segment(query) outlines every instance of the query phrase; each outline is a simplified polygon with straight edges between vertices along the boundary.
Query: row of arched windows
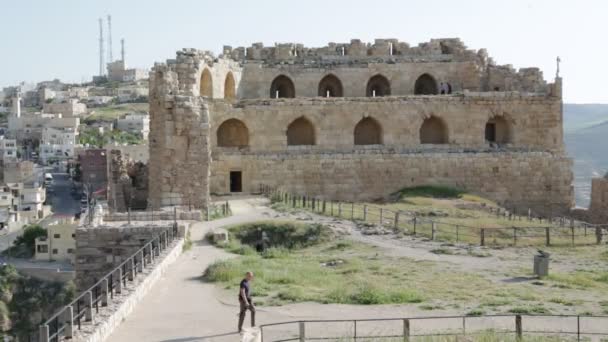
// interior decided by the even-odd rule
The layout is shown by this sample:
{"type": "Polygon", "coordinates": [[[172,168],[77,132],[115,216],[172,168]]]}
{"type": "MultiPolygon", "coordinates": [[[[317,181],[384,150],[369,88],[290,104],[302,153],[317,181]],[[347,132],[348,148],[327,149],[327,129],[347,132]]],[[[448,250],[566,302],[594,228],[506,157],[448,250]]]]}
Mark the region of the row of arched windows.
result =
{"type": "MultiPolygon", "coordinates": [[[[221,147],[244,147],[249,146],[249,133],[245,124],[237,119],[228,119],[219,126],[217,132],[217,145],[221,147]]],[[[304,117],[299,117],[290,123],[287,128],[287,146],[316,145],[315,129],[311,121],[304,117]]],[[[379,122],[370,116],[359,121],[353,131],[355,145],[379,145],[383,144],[382,128],[379,122]]],[[[419,130],[420,144],[449,144],[447,125],[441,118],[434,116],[425,119],[419,130]]],[[[486,141],[493,143],[510,143],[509,125],[503,117],[493,117],[486,123],[485,132],[486,141]]]]}
{"type": "MultiPolygon", "coordinates": [[[[287,75],[279,75],[273,80],[270,90],[270,98],[296,98],[295,86],[293,82],[287,75]]],[[[330,73],[321,79],[318,86],[318,96],[327,97],[343,97],[344,93],[342,83],[338,77],[330,73]]],[[[369,79],[366,86],[366,96],[371,97],[379,97],[391,95],[391,85],[389,81],[385,76],[378,74],[369,79]]],[[[435,79],[430,74],[422,74],[416,81],[414,87],[414,94],[426,95],[437,94],[439,90],[435,79]]],[[[213,83],[212,76],[209,69],[205,68],[201,74],[200,87],[200,96],[213,98],[213,83]]],[[[232,72],[228,72],[224,81],[224,99],[234,99],[236,96],[236,84],[234,76],[232,72]]]]}
{"type": "MultiPolygon", "coordinates": [[[[212,98],[213,96],[213,83],[211,73],[206,67],[201,74],[200,89],[200,96],[212,98]]],[[[230,100],[236,98],[236,83],[232,72],[228,72],[225,79],[224,84],[224,98],[230,100]]]]}
{"type": "MultiPolygon", "coordinates": [[[[293,82],[287,75],[280,75],[275,78],[271,84],[270,93],[270,98],[296,98],[295,86],[293,82]]],[[[329,74],[322,78],[318,86],[318,96],[325,97],[342,97],[344,96],[342,83],[338,77],[332,74],[329,74]]],[[[378,74],[369,79],[366,86],[366,96],[371,97],[391,96],[391,85],[389,81],[385,76],[378,74]]],[[[414,94],[419,95],[429,95],[438,94],[439,90],[436,80],[430,75],[425,73],[418,78],[414,85],[414,94]]]]}

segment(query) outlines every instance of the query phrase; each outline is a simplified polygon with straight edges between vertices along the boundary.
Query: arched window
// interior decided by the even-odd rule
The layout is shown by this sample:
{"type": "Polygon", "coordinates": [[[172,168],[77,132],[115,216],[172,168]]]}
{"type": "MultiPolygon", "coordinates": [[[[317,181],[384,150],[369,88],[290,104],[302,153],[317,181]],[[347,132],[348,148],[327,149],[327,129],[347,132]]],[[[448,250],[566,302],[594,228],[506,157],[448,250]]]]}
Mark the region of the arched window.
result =
{"type": "Polygon", "coordinates": [[[436,95],[438,92],[438,88],[436,80],[432,76],[428,74],[423,74],[416,80],[415,85],[414,94],[419,95],[436,95]]]}
{"type": "Polygon", "coordinates": [[[318,89],[318,96],[325,97],[343,97],[343,90],[341,81],[334,75],[331,74],[326,76],[320,81],[318,89]]]}
{"type": "Polygon", "coordinates": [[[429,117],[431,118],[426,118],[423,123],[419,131],[420,139],[421,144],[448,144],[448,139],[447,128],[443,120],[434,116],[429,117]]]}
{"type": "Polygon", "coordinates": [[[362,119],[355,127],[354,134],[354,145],[373,145],[382,144],[382,129],[379,123],[374,119],[370,117],[362,119]]]}
{"type": "Polygon", "coordinates": [[[391,96],[391,88],[390,83],[387,78],[381,75],[376,75],[369,79],[367,85],[366,94],[368,97],[372,97],[391,96]]]}
{"type": "Polygon", "coordinates": [[[511,142],[511,133],[510,126],[508,122],[504,117],[500,116],[496,116],[488,120],[485,126],[485,141],[492,143],[506,144],[511,142]]]}
{"type": "Polygon", "coordinates": [[[244,123],[237,119],[228,119],[222,123],[219,127],[217,131],[217,145],[221,147],[243,147],[248,146],[249,143],[248,130],[244,123]]]}
{"type": "Polygon", "coordinates": [[[224,98],[229,100],[233,100],[235,97],[236,91],[235,80],[233,75],[232,72],[228,72],[226,76],[224,87],[224,98]]]}
{"type": "Polygon", "coordinates": [[[315,145],[315,135],[314,128],[311,122],[307,118],[301,117],[292,122],[287,129],[287,143],[289,146],[296,145],[315,145]]]}
{"type": "Polygon", "coordinates": [[[271,85],[270,94],[270,98],[295,98],[295,88],[293,83],[291,79],[284,75],[278,75],[273,81],[271,85]]]}
{"type": "Polygon", "coordinates": [[[202,73],[200,83],[200,96],[212,98],[213,96],[213,91],[212,78],[211,74],[207,68],[206,67],[202,73]]]}

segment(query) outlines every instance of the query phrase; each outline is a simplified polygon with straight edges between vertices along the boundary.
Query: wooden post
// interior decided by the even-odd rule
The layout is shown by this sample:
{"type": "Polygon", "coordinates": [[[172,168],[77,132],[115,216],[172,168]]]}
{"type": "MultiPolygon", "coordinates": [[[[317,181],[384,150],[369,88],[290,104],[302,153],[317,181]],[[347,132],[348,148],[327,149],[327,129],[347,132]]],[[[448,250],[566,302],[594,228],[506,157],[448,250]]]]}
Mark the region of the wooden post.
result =
{"type": "Polygon", "coordinates": [[[522,317],[521,315],[516,315],[515,319],[516,337],[518,341],[521,341],[523,337],[522,317]]]}
{"type": "Polygon", "coordinates": [[[116,275],[117,280],[115,290],[116,288],[116,293],[121,293],[122,291],[122,278],[123,274],[122,269],[120,266],[116,271],[117,277],[116,275]]]}
{"type": "Polygon", "coordinates": [[[296,196],[294,195],[292,195],[292,207],[295,208],[296,206],[296,196]]]}
{"type": "Polygon", "coordinates": [[[394,223],[394,229],[398,229],[399,219],[399,212],[397,212],[399,211],[395,212],[394,223]]]}
{"type": "Polygon", "coordinates": [[[546,239],[546,246],[550,246],[551,243],[550,238],[550,229],[548,226],[546,229],[545,227],[546,239]]]}
{"type": "Polygon", "coordinates": [[[128,267],[128,280],[130,281],[134,281],[136,269],[135,268],[135,261],[133,256],[127,263],[128,267]]]}
{"type": "Polygon", "coordinates": [[[322,203],[322,213],[325,214],[326,212],[326,200],[324,199],[322,203]]]}
{"type": "Polygon", "coordinates": [[[315,204],[316,199],[314,197],[311,199],[312,203],[312,210],[314,213],[315,209],[316,205],[315,206],[316,202],[315,204]]]}
{"type": "Polygon", "coordinates": [[[363,221],[366,222],[367,216],[367,205],[364,205],[363,210],[363,221]]]}
{"type": "Polygon", "coordinates": [[[300,321],[299,324],[299,340],[300,342],[304,342],[306,341],[305,332],[305,322],[300,321]]]}
{"type": "Polygon", "coordinates": [[[514,246],[516,246],[517,242],[517,228],[513,228],[513,238],[514,246]]]}
{"type": "Polygon", "coordinates": [[[483,227],[480,232],[480,244],[481,246],[485,246],[485,230],[483,227]]]}
{"type": "Polygon", "coordinates": [[[341,219],[342,215],[342,204],[340,201],[338,204],[338,217],[340,217],[341,219]]]}
{"type": "Polygon", "coordinates": [[[330,216],[333,216],[334,215],[333,208],[333,201],[330,201],[330,216]]]}
{"type": "Polygon", "coordinates": [[[435,221],[431,221],[431,240],[433,240],[434,242],[435,239],[436,225],[435,221]]]}
{"type": "Polygon", "coordinates": [[[596,242],[598,245],[602,244],[603,240],[603,233],[602,228],[598,226],[596,229],[596,242]]]}
{"type": "Polygon", "coordinates": [[[403,333],[404,341],[409,341],[410,335],[410,323],[409,319],[404,319],[403,322],[403,333]]]}
{"type": "Polygon", "coordinates": [[[415,216],[413,219],[413,234],[415,237],[416,233],[417,223],[417,219],[415,216]]]}
{"type": "Polygon", "coordinates": [[[383,210],[384,209],[380,208],[379,217],[379,222],[381,227],[382,227],[384,222],[383,221],[383,210]]]}
{"type": "Polygon", "coordinates": [[[354,202],[352,202],[351,205],[351,220],[354,220],[354,202]]]}
{"type": "Polygon", "coordinates": [[[529,207],[528,211],[528,215],[527,213],[528,219],[528,221],[531,221],[531,210],[529,207]]]}
{"type": "Polygon", "coordinates": [[[573,227],[571,227],[571,234],[572,246],[576,245],[575,244],[575,228],[573,227]]]}

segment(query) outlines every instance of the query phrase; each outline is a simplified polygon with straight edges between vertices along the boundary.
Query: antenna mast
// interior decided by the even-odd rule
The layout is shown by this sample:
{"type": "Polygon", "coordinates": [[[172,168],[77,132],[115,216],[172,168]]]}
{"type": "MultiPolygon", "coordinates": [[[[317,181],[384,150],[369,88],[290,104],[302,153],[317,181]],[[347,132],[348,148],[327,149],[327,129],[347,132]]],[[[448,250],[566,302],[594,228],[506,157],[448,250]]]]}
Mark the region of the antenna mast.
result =
{"type": "Polygon", "coordinates": [[[99,17],[99,76],[104,76],[104,49],[103,28],[103,19],[99,17]]]}
{"type": "Polygon", "coordinates": [[[127,65],[125,63],[125,40],[123,39],[121,39],[121,59],[123,63],[123,65],[127,65]]]}
{"type": "Polygon", "coordinates": [[[108,26],[108,51],[109,63],[113,62],[112,40],[112,26],[111,15],[109,15],[107,16],[108,26]]]}

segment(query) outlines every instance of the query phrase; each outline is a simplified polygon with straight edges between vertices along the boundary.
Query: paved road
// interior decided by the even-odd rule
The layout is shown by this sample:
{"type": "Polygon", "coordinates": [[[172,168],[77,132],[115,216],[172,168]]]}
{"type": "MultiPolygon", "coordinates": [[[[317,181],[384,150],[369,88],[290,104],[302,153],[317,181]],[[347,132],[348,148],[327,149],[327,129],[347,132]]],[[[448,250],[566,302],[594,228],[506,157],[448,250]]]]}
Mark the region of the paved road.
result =
{"type": "Polygon", "coordinates": [[[14,240],[22,234],[22,231],[16,231],[8,234],[2,235],[0,235],[0,252],[4,251],[12,245],[14,240]]]}
{"type": "Polygon", "coordinates": [[[80,200],[73,197],[71,193],[72,183],[67,173],[52,173],[53,177],[53,182],[51,187],[52,191],[47,192],[47,202],[52,205],[52,210],[55,215],[73,215],[80,212],[80,200]]]}

